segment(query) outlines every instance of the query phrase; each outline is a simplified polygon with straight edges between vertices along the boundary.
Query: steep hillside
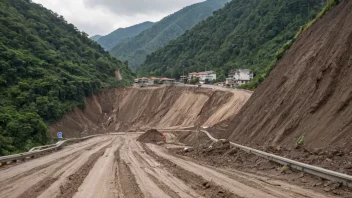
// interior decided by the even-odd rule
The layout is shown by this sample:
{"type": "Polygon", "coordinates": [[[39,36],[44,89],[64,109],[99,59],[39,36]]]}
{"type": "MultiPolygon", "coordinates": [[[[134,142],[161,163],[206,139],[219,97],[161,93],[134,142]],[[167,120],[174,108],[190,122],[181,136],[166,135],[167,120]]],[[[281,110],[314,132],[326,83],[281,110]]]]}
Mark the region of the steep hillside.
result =
{"type": "Polygon", "coordinates": [[[104,37],[100,35],[96,35],[89,38],[93,39],[91,40],[97,41],[102,37],[104,37]]]}
{"type": "Polygon", "coordinates": [[[170,40],[175,39],[181,35],[187,30],[213,14],[213,12],[223,7],[229,0],[207,0],[207,1],[195,4],[187,7],[165,18],[158,22],[150,28],[137,36],[133,38],[127,40],[121,43],[112,49],[110,51],[112,55],[124,61],[128,61],[130,67],[134,70],[138,68],[145,60],[146,56],[150,54],[156,50],[166,45],[170,40]]]}
{"type": "Polygon", "coordinates": [[[345,153],[350,153],[352,149],[352,106],[351,102],[352,94],[352,0],[342,0],[338,5],[305,31],[301,35],[275,67],[268,78],[262,83],[234,120],[230,121],[228,129],[224,129],[222,136],[237,142],[252,145],[257,145],[291,147],[300,144],[309,149],[336,147],[345,153]]]}
{"type": "Polygon", "coordinates": [[[160,128],[165,129],[198,127],[202,125],[207,126],[212,126],[220,122],[228,119],[232,119],[249,98],[251,93],[237,90],[229,91],[190,87],[162,87],[160,88],[144,88],[140,89],[134,88],[113,89],[107,90],[98,95],[87,98],[87,108],[83,113],[78,107],[75,111],[66,115],[58,122],[51,126],[52,135],[55,136],[57,131],[63,131],[66,137],[74,137],[96,133],[115,132],[138,131],[150,128],[160,128]]]}
{"type": "Polygon", "coordinates": [[[106,51],[110,50],[116,46],[116,45],[125,40],[129,38],[131,38],[137,35],[147,29],[151,27],[154,23],[152,22],[143,22],[145,23],[138,24],[130,27],[124,28],[120,28],[116,30],[105,36],[103,36],[97,40],[96,40],[106,51]]]}
{"type": "Polygon", "coordinates": [[[62,17],[34,3],[30,3],[26,0],[1,0],[0,5],[0,134],[0,155],[27,149],[33,146],[48,142],[46,124],[58,119],[78,105],[82,108],[84,107],[84,97],[100,91],[101,89],[111,87],[119,87],[130,84],[133,78],[128,67],[107,53],[95,42],[88,38],[86,34],[77,30],[72,24],[68,24],[62,17]],[[118,81],[115,75],[118,70],[123,77],[123,81],[118,81]]]}
{"type": "Polygon", "coordinates": [[[315,17],[322,8],[322,0],[313,0],[309,1],[301,0],[284,0],[280,1],[264,0],[233,0],[233,1],[203,22],[199,24],[174,41],[172,41],[166,46],[150,55],[140,69],[139,73],[142,75],[164,75],[177,78],[182,74],[184,66],[185,72],[200,71],[207,69],[211,69],[217,72],[219,76],[219,80],[224,81],[229,70],[237,68],[248,68],[253,70],[257,74],[261,73],[272,60],[277,50],[294,36],[300,27],[315,17]]]}

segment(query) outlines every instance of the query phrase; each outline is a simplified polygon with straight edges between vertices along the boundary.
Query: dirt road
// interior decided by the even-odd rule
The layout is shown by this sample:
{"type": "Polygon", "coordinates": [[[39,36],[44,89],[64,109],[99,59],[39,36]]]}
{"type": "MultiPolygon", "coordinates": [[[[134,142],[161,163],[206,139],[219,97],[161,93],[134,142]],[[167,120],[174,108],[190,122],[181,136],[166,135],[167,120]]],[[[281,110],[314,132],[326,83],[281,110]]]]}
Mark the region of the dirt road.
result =
{"type": "Polygon", "coordinates": [[[145,145],[136,141],[138,134],[129,134],[125,135],[108,135],[95,138],[66,147],[62,150],[46,156],[13,166],[0,169],[0,197],[78,197],[124,197],[128,198],[151,197],[171,198],[190,197],[296,197],[325,197],[327,196],[306,189],[266,178],[234,170],[226,170],[199,165],[186,158],[172,155],[163,147],[150,144],[145,145]]]}

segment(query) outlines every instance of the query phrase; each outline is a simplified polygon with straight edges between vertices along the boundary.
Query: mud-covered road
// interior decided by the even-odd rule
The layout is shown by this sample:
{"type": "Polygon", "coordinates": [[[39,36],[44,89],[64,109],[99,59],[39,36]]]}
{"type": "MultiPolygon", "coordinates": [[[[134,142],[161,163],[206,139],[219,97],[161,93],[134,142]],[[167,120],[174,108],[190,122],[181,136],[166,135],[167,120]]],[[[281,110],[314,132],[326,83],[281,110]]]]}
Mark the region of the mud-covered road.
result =
{"type": "Polygon", "coordinates": [[[0,197],[24,197],[28,198],[35,197],[73,197],[77,198],[116,197],[136,198],[143,197],[177,198],[198,197],[278,197],[282,198],[289,197],[295,198],[300,197],[326,197],[326,196],[313,191],[289,184],[287,184],[260,176],[233,170],[226,170],[213,167],[202,166],[186,158],[172,155],[164,147],[150,144],[143,144],[136,141],[138,134],[130,134],[126,135],[108,135],[95,138],[65,147],[63,150],[29,161],[0,169],[0,197]]]}

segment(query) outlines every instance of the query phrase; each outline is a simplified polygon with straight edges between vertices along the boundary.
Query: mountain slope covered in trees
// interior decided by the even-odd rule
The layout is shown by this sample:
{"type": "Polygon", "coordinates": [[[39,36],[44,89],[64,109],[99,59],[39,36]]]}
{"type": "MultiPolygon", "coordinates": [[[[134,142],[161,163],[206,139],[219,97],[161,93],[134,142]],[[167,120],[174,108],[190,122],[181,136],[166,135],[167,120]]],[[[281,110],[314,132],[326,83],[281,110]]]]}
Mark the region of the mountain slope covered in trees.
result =
{"type": "Polygon", "coordinates": [[[93,39],[91,40],[97,41],[102,37],[104,37],[100,35],[96,35],[89,38],[93,39]]]}
{"type": "Polygon", "coordinates": [[[163,19],[155,24],[150,28],[135,37],[126,40],[122,42],[115,47],[110,51],[112,55],[124,61],[128,61],[131,68],[134,69],[138,68],[144,61],[147,55],[164,46],[171,40],[175,39],[181,35],[187,30],[213,14],[213,12],[223,7],[229,0],[207,0],[207,1],[199,3],[186,7],[179,11],[163,19]]]}
{"type": "Polygon", "coordinates": [[[179,77],[182,73],[184,68],[185,72],[209,70],[215,70],[219,76],[219,80],[224,81],[229,70],[237,68],[248,68],[253,70],[257,74],[263,72],[268,64],[272,61],[275,54],[280,47],[294,37],[299,28],[315,17],[316,15],[324,6],[321,0],[283,0],[279,1],[263,0],[233,0],[233,1],[210,17],[193,28],[177,39],[172,41],[165,47],[151,54],[139,70],[139,75],[165,75],[171,77],[179,77]]]}
{"type": "Polygon", "coordinates": [[[112,32],[111,33],[96,40],[104,49],[109,50],[111,49],[121,42],[127,39],[135,36],[147,29],[151,27],[154,23],[152,22],[145,22],[140,24],[139,24],[126,28],[120,28],[112,32]]]}
{"type": "Polygon", "coordinates": [[[108,54],[100,45],[88,38],[86,34],[77,30],[73,25],[66,22],[64,18],[37,4],[31,3],[26,0],[1,0],[0,5],[0,155],[23,151],[33,146],[47,143],[48,139],[47,130],[47,124],[56,120],[77,106],[84,108],[84,97],[89,96],[105,88],[129,85],[133,80],[130,69],[120,61],[108,54]],[[124,78],[121,82],[116,79],[115,71],[119,71],[124,78]]]}

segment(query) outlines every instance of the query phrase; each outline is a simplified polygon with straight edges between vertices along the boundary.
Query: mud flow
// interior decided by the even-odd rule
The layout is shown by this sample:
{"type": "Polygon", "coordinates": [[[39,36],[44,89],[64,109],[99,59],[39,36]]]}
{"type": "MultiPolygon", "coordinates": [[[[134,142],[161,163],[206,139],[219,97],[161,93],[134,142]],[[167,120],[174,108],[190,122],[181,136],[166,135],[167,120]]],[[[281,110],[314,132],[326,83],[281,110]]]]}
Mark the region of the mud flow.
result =
{"type": "MultiPolygon", "coordinates": [[[[11,167],[0,170],[0,187],[1,197],[85,197],[126,197],[130,198],[155,197],[175,197],[179,198],[190,197],[205,197],[209,198],[218,197],[293,197],[339,197],[332,193],[309,187],[295,184],[291,182],[278,179],[274,177],[251,173],[250,172],[209,163],[184,154],[178,154],[167,148],[168,144],[162,145],[143,143],[136,140],[141,134],[128,133],[124,134],[98,137],[66,147],[61,151],[11,167]]],[[[213,157],[219,155],[225,158],[224,153],[229,153],[226,145],[220,146],[213,145],[219,152],[211,151],[213,157]]],[[[192,150],[187,154],[193,154],[192,150]]],[[[229,157],[225,159],[234,159],[229,157]]]]}

